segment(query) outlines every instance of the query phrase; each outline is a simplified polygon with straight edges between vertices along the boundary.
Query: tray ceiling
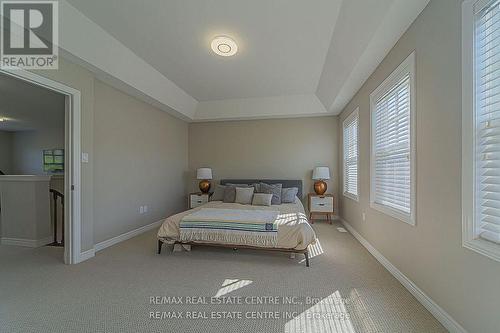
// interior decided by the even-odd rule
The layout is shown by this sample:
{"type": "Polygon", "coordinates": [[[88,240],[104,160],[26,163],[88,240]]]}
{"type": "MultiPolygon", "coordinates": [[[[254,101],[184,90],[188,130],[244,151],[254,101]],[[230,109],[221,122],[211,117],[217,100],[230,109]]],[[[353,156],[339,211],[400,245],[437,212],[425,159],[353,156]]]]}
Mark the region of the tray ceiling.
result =
{"type": "Polygon", "coordinates": [[[428,2],[428,0],[318,0],[313,1],[291,0],[215,0],[207,1],[185,0],[153,0],[146,2],[131,0],[108,0],[104,1],[68,0],[71,5],[190,96],[197,102],[194,113],[187,116],[191,120],[242,119],[260,117],[338,114],[428,2]],[[209,47],[212,38],[219,35],[231,36],[238,44],[238,53],[231,57],[216,56],[209,47]],[[289,113],[281,108],[288,108],[292,100],[301,102],[306,109],[291,108],[289,113]],[[253,115],[252,105],[260,107],[253,115]]]}

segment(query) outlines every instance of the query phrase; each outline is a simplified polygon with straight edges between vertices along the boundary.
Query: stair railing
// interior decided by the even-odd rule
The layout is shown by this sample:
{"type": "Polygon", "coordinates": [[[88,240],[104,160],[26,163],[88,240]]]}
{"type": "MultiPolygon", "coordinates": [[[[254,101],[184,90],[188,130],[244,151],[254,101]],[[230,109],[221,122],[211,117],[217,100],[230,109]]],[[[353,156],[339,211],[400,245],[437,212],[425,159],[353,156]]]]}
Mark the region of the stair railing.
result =
{"type": "Polygon", "coordinates": [[[58,191],[53,189],[50,189],[50,193],[52,194],[53,202],[53,208],[54,230],[54,242],[48,245],[53,246],[64,246],[64,195],[58,191]],[[62,229],[62,233],[61,240],[62,241],[58,242],[57,233],[58,218],[57,216],[58,211],[57,207],[58,199],[60,199],[61,206],[62,212],[61,217],[62,229]]]}

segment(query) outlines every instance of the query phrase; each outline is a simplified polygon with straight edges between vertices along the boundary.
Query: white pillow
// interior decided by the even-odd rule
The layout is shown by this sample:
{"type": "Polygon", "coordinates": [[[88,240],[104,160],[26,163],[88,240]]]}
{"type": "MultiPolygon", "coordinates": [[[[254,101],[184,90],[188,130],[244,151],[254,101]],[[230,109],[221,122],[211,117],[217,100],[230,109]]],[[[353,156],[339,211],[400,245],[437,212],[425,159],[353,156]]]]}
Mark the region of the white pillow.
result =
{"type": "Polygon", "coordinates": [[[273,198],[273,194],[259,193],[255,193],[253,197],[252,204],[252,205],[263,206],[271,206],[272,198],[273,198]]]}
{"type": "Polygon", "coordinates": [[[244,188],[240,187],[236,187],[235,203],[245,204],[250,204],[252,203],[252,199],[254,192],[254,187],[250,187],[244,188]]]}

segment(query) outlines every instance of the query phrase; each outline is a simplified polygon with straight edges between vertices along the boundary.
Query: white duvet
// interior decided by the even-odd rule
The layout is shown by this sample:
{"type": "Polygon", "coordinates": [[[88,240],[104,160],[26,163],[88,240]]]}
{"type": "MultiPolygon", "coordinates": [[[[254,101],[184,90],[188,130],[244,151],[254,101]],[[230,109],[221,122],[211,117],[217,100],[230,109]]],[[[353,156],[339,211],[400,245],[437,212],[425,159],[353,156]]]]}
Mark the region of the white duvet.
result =
{"type": "Polygon", "coordinates": [[[221,201],[213,201],[193,209],[182,212],[171,216],[166,219],[161,226],[158,232],[158,238],[166,243],[171,244],[179,240],[180,231],[179,226],[181,219],[187,215],[203,208],[235,209],[246,210],[263,210],[280,211],[277,220],[278,225],[277,242],[276,248],[280,248],[302,250],[306,249],[308,245],[314,244],[316,240],[316,236],[314,231],[308,222],[303,206],[300,200],[296,198],[296,203],[267,206],[260,206],[244,205],[236,203],[224,203],[221,201]]]}

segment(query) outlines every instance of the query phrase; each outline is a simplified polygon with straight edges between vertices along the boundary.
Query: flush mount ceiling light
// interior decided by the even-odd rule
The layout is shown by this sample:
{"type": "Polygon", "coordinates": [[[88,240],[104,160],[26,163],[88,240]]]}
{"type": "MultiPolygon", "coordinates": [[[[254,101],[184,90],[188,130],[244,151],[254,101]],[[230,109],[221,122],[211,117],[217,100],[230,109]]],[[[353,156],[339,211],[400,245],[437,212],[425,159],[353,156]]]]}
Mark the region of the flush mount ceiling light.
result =
{"type": "Polygon", "coordinates": [[[232,56],[236,54],[238,50],[238,46],[234,40],[228,37],[224,36],[218,36],[213,39],[211,43],[211,47],[214,52],[215,53],[221,56],[232,56]]]}

